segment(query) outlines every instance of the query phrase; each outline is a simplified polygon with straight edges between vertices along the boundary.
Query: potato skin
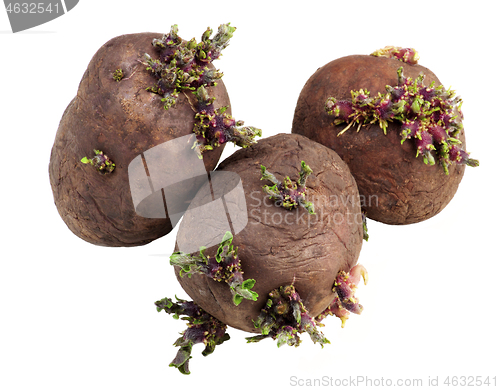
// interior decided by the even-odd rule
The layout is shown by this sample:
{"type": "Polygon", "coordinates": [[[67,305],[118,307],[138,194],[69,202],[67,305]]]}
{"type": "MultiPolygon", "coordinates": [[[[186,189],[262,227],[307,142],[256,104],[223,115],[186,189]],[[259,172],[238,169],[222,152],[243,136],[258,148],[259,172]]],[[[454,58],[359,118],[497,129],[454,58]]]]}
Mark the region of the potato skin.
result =
{"type": "MultiPolygon", "coordinates": [[[[237,307],[233,304],[228,285],[223,282],[217,282],[203,275],[198,275],[179,277],[179,268],[174,268],[180,284],[193,300],[205,310],[228,325],[245,331],[257,333],[252,321],[256,319],[265,303],[269,292],[276,288],[293,283],[305,306],[312,316],[317,316],[330,304],[334,297],[332,289],[335,278],[340,270],[348,271],[356,264],[362,245],[363,231],[357,186],[347,166],[335,152],[303,136],[291,134],[280,134],[260,140],[256,145],[245,149],[240,149],[220,164],[216,171],[235,172],[241,179],[245,196],[248,224],[234,236],[233,244],[238,247],[244,279],[256,279],[254,289],[259,295],[258,301],[243,300],[237,307]],[[306,182],[307,190],[306,200],[314,203],[316,215],[311,215],[302,207],[292,210],[287,210],[274,204],[262,190],[262,186],[271,183],[261,180],[261,165],[263,165],[281,181],[287,175],[294,181],[298,178],[302,159],[314,170],[306,182]]],[[[214,225],[213,218],[203,216],[196,220],[187,221],[187,213],[179,227],[177,243],[197,235],[196,228],[206,229],[214,225]],[[195,229],[187,229],[188,224],[195,229]]],[[[207,249],[206,254],[214,255],[216,247],[207,249]]]]}
{"type": "MultiPolygon", "coordinates": [[[[153,39],[163,37],[158,33],[138,33],[115,37],[103,45],[92,58],[80,83],[76,97],[70,102],[63,115],[58,128],[51,154],[49,168],[50,181],[56,205],[60,215],[71,231],[81,238],[93,244],[107,246],[134,246],[146,244],[170,232],[172,227],[168,218],[143,218],[135,212],[129,185],[128,172],[129,163],[137,156],[155,146],[176,138],[193,133],[194,113],[185,95],[180,93],[177,105],[167,111],[163,108],[160,96],[146,91],[147,87],[154,85],[155,79],[139,61],[146,52],[153,58],[159,58],[151,43],[153,39]],[[111,174],[101,175],[89,164],[80,163],[81,158],[85,156],[92,158],[94,149],[101,150],[117,165],[111,174]],[[124,79],[116,82],[113,78],[113,72],[120,68],[124,71],[124,79]]],[[[223,83],[219,82],[217,86],[209,88],[209,93],[216,98],[215,107],[230,106],[229,98],[223,83]]],[[[220,147],[204,154],[205,169],[211,170],[215,168],[224,147],[220,147]]]]}
{"type": "MultiPolygon", "coordinates": [[[[388,224],[410,224],[425,220],[437,214],[450,202],[457,190],[466,166],[454,164],[449,166],[449,175],[446,175],[440,164],[432,166],[424,164],[421,157],[416,158],[416,148],[412,142],[406,141],[401,146],[400,127],[397,123],[390,123],[385,136],[378,125],[364,126],[358,133],[355,126],[340,136],[336,135],[347,125],[341,124],[336,127],[333,123],[333,117],[327,114],[324,108],[327,98],[350,99],[350,90],[368,89],[373,97],[379,92],[384,93],[386,85],[397,85],[397,69],[402,66],[404,75],[415,80],[421,72],[425,75],[424,83],[428,85],[435,80],[436,86],[441,84],[435,74],[423,66],[404,63],[396,59],[363,55],[354,55],[337,59],[318,69],[305,84],[298,98],[292,126],[292,133],[304,135],[336,151],[348,165],[358,185],[362,206],[366,211],[369,218],[388,224]]],[[[465,148],[465,138],[463,131],[459,138],[465,148]]]]}

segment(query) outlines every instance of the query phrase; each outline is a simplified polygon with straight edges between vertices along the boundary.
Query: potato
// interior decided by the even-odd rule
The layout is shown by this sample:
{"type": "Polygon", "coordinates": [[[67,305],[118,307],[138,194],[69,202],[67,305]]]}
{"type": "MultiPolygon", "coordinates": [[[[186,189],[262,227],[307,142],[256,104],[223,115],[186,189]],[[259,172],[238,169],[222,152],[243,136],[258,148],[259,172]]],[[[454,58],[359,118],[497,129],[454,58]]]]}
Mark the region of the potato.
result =
{"type": "MultiPolygon", "coordinates": [[[[336,119],[325,111],[325,104],[331,96],[338,102],[352,102],[351,91],[368,90],[370,98],[390,93],[386,86],[399,86],[398,68],[402,67],[403,75],[415,81],[423,72],[426,87],[435,82],[435,88],[442,84],[435,74],[421,65],[401,61],[395,58],[381,57],[370,55],[353,55],[334,60],[320,68],[311,76],[302,89],[296,105],[292,128],[292,132],[303,135],[336,151],[347,164],[356,180],[361,197],[361,205],[369,218],[388,224],[408,224],[423,221],[439,213],[452,199],[464,174],[465,162],[474,165],[477,161],[469,159],[467,154],[456,146],[441,162],[440,155],[444,148],[435,138],[418,149],[418,145],[425,141],[417,140],[418,136],[402,143],[402,123],[395,120],[386,121],[386,136],[382,129],[384,121],[376,121],[372,124],[362,123],[360,128],[356,122],[346,131],[347,123],[336,119]]],[[[462,128],[455,137],[462,142],[461,147],[465,150],[465,136],[462,128]]]]}
{"type": "MultiPolygon", "coordinates": [[[[216,58],[221,54],[215,50],[209,51],[209,46],[216,40],[217,49],[225,48],[234,28],[222,25],[214,40],[210,39],[211,29],[207,30],[198,46],[194,46],[194,39],[188,43],[177,36],[177,27],[173,26],[169,36],[156,33],[127,34],[112,39],[102,46],[93,57],[80,83],[77,94],[65,110],[56,135],[50,159],[49,172],[55,203],[62,218],[72,232],[90,243],[106,246],[133,246],[146,244],[170,232],[177,221],[171,221],[168,200],[169,193],[174,193],[177,198],[184,197],[184,209],[203,181],[193,179],[163,189],[152,180],[153,171],[168,171],[177,175],[176,181],[204,176],[206,171],[214,170],[225,144],[216,142],[204,148],[201,165],[186,163],[192,162],[199,136],[192,131],[197,128],[201,133],[210,123],[205,111],[215,110],[218,118],[223,118],[234,127],[228,94],[218,72],[208,60],[211,55],[216,58]],[[160,59],[172,58],[179,63],[180,59],[192,59],[190,50],[206,51],[206,69],[202,66],[185,68],[184,75],[163,73],[164,79],[160,79],[160,59]],[[105,174],[86,162],[92,161],[96,152],[109,159],[109,166],[114,163],[114,171],[105,174]],[[162,146],[173,145],[172,140],[182,141],[183,150],[160,153],[162,146]],[[189,77],[196,71],[202,74],[203,81],[178,81],[181,76],[189,77]],[[165,80],[169,78],[185,89],[168,89],[165,80]],[[173,50],[164,42],[170,39],[176,43],[173,50]],[[147,167],[143,166],[142,157],[146,160],[147,167]],[[147,153],[156,157],[148,159],[147,153]],[[171,153],[178,153],[174,159],[171,153]]],[[[177,202],[176,214],[185,211],[177,202]]]]}
{"type": "Polygon", "coordinates": [[[247,149],[240,149],[220,164],[216,171],[211,174],[211,187],[203,187],[194,199],[180,224],[177,239],[177,251],[195,255],[200,247],[207,247],[204,255],[214,257],[218,246],[227,230],[231,231],[234,236],[232,243],[237,250],[244,278],[254,280],[253,291],[259,295],[257,299],[244,299],[236,306],[228,285],[201,274],[180,275],[181,268],[176,266],[175,271],[181,285],[197,305],[223,323],[248,332],[259,333],[253,323],[259,316],[272,290],[291,285],[295,288],[309,314],[314,317],[323,312],[333,301],[335,294],[332,290],[339,271],[347,272],[355,266],[362,246],[363,234],[363,220],[360,207],[357,186],[347,166],[334,151],[299,135],[289,134],[279,134],[262,140],[247,149]],[[304,207],[284,207],[271,200],[262,187],[273,184],[268,180],[263,180],[263,166],[281,182],[287,176],[293,181],[299,179],[302,160],[313,170],[307,179],[304,207]],[[312,202],[314,211],[307,207],[307,202],[312,202]]]}

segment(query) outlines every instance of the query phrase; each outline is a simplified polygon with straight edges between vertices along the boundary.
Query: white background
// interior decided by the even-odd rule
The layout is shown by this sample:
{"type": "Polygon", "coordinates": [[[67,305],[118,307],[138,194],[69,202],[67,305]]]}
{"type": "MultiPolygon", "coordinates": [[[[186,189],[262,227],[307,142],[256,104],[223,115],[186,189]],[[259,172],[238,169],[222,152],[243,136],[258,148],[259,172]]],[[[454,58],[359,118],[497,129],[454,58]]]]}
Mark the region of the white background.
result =
{"type": "MultiPolygon", "coordinates": [[[[66,389],[165,389],[216,385],[219,389],[295,388],[309,379],[323,380],[316,384],[331,388],[331,381],[367,376],[381,387],[381,380],[422,379],[425,387],[429,378],[438,378],[442,389],[447,376],[480,376],[500,385],[498,293],[499,258],[497,241],[498,219],[498,105],[498,13],[492,2],[308,1],[299,6],[290,1],[253,1],[243,8],[234,1],[109,1],[83,0],[67,15],[27,31],[12,35],[6,12],[0,9],[1,149],[1,192],[2,220],[0,278],[0,389],[66,389]],[[62,113],[74,95],[89,60],[102,44],[120,34],[150,31],[163,33],[176,23],[184,39],[199,38],[208,26],[215,28],[228,21],[238,29],[216,66],[224,72],[224,80],[231,98],[233,116],[263,130],[265,136],[290,131],[296,100],[304,83],[317,68],[338,57],[353,54],[367,54],[388,44],[417,48],[421,64],[433,70],[445,86],[451,86],[462,96],[468,151],[481,162],[480,168],[468,168],[457,194],[445,210],[431,220],[410,226],[390,226],[369,221],[370,242],[364,244],[359,261],[369,270],[370,282],[357,291],[365,310],[360,316],[353,315],[342,330],[338,319],[330,316],[323,331],[333,344],[321,348],[304,335],[300,348],[277,347],[272,340],[246,345],[246,333],[229,328],[231,340],[218,347],[212,356],[202,357],[200,345],[194,348],[188,377],[167,366],[177,351],[172,345],[185,323],[155,310],[154,301],[169,295],[187,298],[174,277],[168,258],[174,248],[175,232],[148,245],[135,248],[108,248],[93,246],[74,236],[62,221],[54,205],[48,177],[49,154],[62,113]]],[[[228,145],[225,157],[237,149],[228,145]]]]}

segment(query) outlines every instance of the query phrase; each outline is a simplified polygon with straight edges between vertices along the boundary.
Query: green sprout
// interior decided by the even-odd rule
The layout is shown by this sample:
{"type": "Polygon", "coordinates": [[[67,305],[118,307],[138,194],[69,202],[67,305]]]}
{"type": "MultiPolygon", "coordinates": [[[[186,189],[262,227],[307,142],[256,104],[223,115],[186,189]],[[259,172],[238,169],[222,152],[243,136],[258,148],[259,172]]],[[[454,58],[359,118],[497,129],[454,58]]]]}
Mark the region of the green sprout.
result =
{"type": "Polygon", "coordinates": [[[108,156],[101,151],[96,149],[94,149],[95,156],[91,160],[87,157],[83,157],[80,161],[85,164],[89,164],[96,168],[99,173],[103,174],[107,174],[113,172],[115,168],[115,164],[110,160],[108,156]]]}
{"type": "Polygon", "coordinates": [[[233,236],[230,232],[226,232],[218,248],[215,256],[209,256],[205,254],[206,248],[202,246],[199,251],[199,255],[193,255],[182,252],[175,252],[170,257],[170,263],[171,265],[180,267],[179,276],[183,278],[186,274],[189,278],[194,274],[200,274],[205,275],[220,283],[222,281],[227,283],[233,296],[233,304],[238,305],[245,299],[256,301],[258,297],[257,293],[251,290],[255,284],[255,279],[250,279],[244,280],[239,257],[237,252],[238,248],[232,245],[233,236]]]}
{"type": "Polygon", "coordinates": [[[275,201],[278,206],[281,206],[288,210],[292,210],[300,206],[304,207],[310,214],[315,214],[313,203],[305,200],[305,195],[307,190],[306,183],[308,177],[312,172],[311,168],[303,161],[301,161],[301,169],[299,174],[299,178],[295,184],[288,176],[284,178],[283,183],[279,182],[275,176],[272,173],[268,172],[265,166],[261,165],[261,180],[267,180],[273,182],[272,186],[267,185],[263,186],[264,192],[269,195],[269,198],[275,201]]]}
{"type": "Polygon", "coordinates": [[[113,79],[118,82],[119,81],[120,81],[124,78],[124,74],[122,69],[120,68],[118,69],[116,69],[113,73],[113,79]]]}

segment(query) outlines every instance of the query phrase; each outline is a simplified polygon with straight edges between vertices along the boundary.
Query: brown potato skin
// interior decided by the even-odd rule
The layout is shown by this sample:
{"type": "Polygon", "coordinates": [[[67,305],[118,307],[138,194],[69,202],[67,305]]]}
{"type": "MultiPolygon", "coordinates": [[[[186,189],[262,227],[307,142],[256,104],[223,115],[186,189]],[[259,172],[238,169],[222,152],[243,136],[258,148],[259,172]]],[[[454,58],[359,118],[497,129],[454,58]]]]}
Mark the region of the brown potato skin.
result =
{"type": "MultiPolygon", "coordinates": [[[[147,87],[154,85],[155,79],[139,61],[146,52],[153,58],[158,58],[157,51],[150,45],[153,39],[162,37],[161,33],[138,33],[115,37],[102,46],[92,58],[80,83],[76,97],[68,105],[59,124],[51,154],[49,168],[50,182],[58,212],[71,231],[84,240],[97,245],[118,247],[144,245],[170,232],[172,227],[168,218],[144,218],[135,213],[129,185],[128,172],[129,163],[138,155],[155,146],[176,138],[193,133],[194,113],[185,95],[181,93],[175,107],[165,110],[160,96],[146,91],[147,87]],[[92,158],[94,149],[101,150],[117,165],[111,174],[101,175],[92,165],[80,163],[81,158],[85,156],[92,158]],[[116,82],[113,78],[113,72],[119,68],[123,69],[124,79],[116,82]]],[[[217,86],[209,88],[209,93],[216,98],[216,107],[230,106],[229,98],[223,83],[219,82],[217,86]]],[[[209,171],[215,168],[223,149],[221,147],[204,154],[205,168],[209,171]]]]}
{"type": "MultiPolygon", "coordinates": [[[[424,83],[428,85],[435,80],[436,86],[441,84],[435,74],[423,66],[404,63],[399,60],[365,55],[353,55],[334,60],[318,69],[305,84],[298,98],[292,126],[292,133],[304,135],[336,151],[348,165],[358,185],[362,206],[366,211],[369,218],[388,224],[409,224],[423,221],[437,214],[450,202],[457,190],[466,166],[454,164],[449,167],[449,175],[446,175],[440,163],[433,166],[423,164],[421,156],[415,158],[417,149],[412,141],[405,141],[401,146],[400,127],[397,123],[390,123],[385,136],[378,125],[363,126],[358,133],[356,126],[340,136],[336,136],[347,124],[334,125],[332,116],[327,114],[324,107],[328,97],[339,99],[351,99],[350,90],[368,89],[372,96],[386,92],[386,85],[397,85],[397,69],[402,66],[404,75],[415,80],[421,72],[425,75],[424,83]]],[[[465,138],[463,131],[459,138],[465,145],[465,138]]]]}
{"type": "MultiPolygon", "coordinates": [[[[243,300],[237,307],[233,304],[228,285],[224,282],[217,282],[203,275],[198,275],[179,277],[179,268],[174,268],[180,284],[193,300],[205,310],[228,325],[245,331],[257,333],[252,321],[258,317],[270,291],[281,286],[293,284],[310,314],[316,317],[330,304],[334,297],[332,290],[334,280],[340,270],[348,271],[356,264],[362,245],[363,231],[357,186],[347,166],[335,152],[300,135],[288,134],[280,134],[260,140],[255,146],[239,150],[222,162],[216,170],[235,172],[240,176],[245,194],[248,222],[245,228],[234,236],[233,244],[238,247],[238,252],[245,279],[256,279],[254,289],[259,295],[258,301],[243,300]],[[305,208],[287,210],[274,204],[262,190],[263,185],[272,183],[261,180],[261,164],[280,181],[287,175],[294,181],[298,178],[302,159],[314,170],[305,183],[308,189],[306,200],[313,201],[316,214],[310,216],[305,208]]],[[[186,218],[179,225],[177,240],[198,234],[194,231],[183,228],[186,218]]],[[[211,221],[200,218],[198,225],[202,230],[210,226],[211,221]]],[[[207,250],[206,254],[214,255],[216,247],[207,250]]]]}

